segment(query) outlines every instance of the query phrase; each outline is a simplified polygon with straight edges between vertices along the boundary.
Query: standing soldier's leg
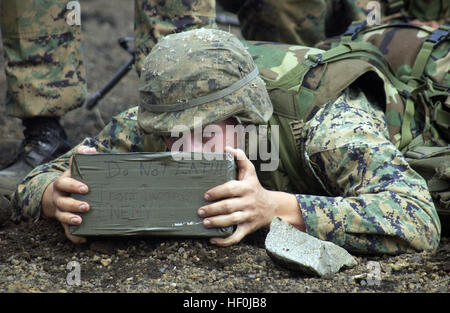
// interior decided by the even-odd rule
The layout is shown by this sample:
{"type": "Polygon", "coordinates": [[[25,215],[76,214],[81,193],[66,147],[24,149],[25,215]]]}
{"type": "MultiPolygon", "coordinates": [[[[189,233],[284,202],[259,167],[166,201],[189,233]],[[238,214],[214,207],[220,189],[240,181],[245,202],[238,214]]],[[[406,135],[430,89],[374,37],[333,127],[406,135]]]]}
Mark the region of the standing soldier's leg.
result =
{"type": "Polygon", "coordinates": [[[190,29],[204,27],[215,27],[215,0],[192,0],[188,1],[178,0],[135,0],[135,26],[136,68],[139,75],[145,58],[159,39],[164,36],[173,33],[184,31],[190,29]]]}
{"type": "MultiPolygon", "coordinates": [[[[273,41],[294,44],[309,45],[313,45],[325,38],[325,21],[327,10],[327,0],[247,0],[242,2],[242,6],[238,12],[239,20],[241,24],[241,30],[244,37],[249,40],[273,41]]],[[[219,0],[220,4],[228,0],[219,0]]],[[[225,7],[230,6],[226,3],[225,7]]]]}
{"type": "Polygon", "coordinates": [[[5,169],[0,171],[0,193],[8,194],[16,188],[17,183],[33,168],[58,156],[70,148],[64,131],[59,123],[59,118],[67,112],[82,105],[87,94],[84,71],[80,49],[80,25],[70,26],[65,19],[71,11],[65,7],[70,1],[56,0],[0,0],[0,25],[3,41],[7,82],[7,98],[6,107],[8,115],[21,118],[25,127],[24,138],[19,156],[12,165],[5,169]]]}

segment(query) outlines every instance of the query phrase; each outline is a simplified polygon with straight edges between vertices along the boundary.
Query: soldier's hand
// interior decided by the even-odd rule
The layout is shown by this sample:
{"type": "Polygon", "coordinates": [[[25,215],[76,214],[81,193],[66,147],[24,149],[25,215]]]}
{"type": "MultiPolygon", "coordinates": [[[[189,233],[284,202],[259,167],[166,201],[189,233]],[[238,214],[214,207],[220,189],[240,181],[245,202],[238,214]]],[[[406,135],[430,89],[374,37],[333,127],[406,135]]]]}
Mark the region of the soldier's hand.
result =
{"type": "MultiPolygon", "coordinates": [[[[42,200],[42,211],[46,217],[57,219],[62,225],[65,231],[66,237],[74,243],[77,244],[86,242],[86,238],[77,236],[71,235],[69,231],[69,225],[80,225],[83,219],[78,215],[73,213],[83,213],[89,211],[89,205],[88,203],[76,200],[69,195],[72,193],[84,194],[88,192],[88,187],[84,184],[72,178],[71,177],[71,171],[72,157],[70,160],[68,169],[58,178],[46,188],[42,200]]],[[[81,146],[75,151],[78,153],[95,153],[97,152],[95,148],[85,146],[81,146]]]]}
{"type": "Polygon", "coordinates": [[[278,197],[273,197],[273,192],[265,189],[261,185],[257,177],[254,165],[249,160],[241,149],[233,149],[227,146],[226,151],[235,156],[239,171],[238,180],[233,180],[209,190],[205,193],[205,199],[209,201],[218,201],[198,209],[199,216],[204,218],[203,225],[207,228],[218,227],[237,226],[233,234],[225,238],[211,238],[211,243],[221,246],[227,246],[235,244],[239,242],[248,234],[255,231],[261,227],[268,226],[275,216],[277,205],[275,202],[278,197]]]}

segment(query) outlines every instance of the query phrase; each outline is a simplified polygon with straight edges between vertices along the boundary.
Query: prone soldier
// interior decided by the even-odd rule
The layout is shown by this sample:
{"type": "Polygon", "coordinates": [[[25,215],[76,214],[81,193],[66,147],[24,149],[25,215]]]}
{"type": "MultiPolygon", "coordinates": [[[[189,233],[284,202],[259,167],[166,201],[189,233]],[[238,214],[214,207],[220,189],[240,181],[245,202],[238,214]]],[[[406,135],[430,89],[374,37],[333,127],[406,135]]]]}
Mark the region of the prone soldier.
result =
{"type": "MultiPolygon", "coordinates": [[[[239,149],[227,135],[219,141],[216,152],[227,151],[235,157],[239,170],[238,179],[209,189],[203,197],[211,203],[197,209],[205,227],[219,227],[236,226],[234,233],[227,238],[212,238],[211,243],[223,246],[236,244],[248,234],[262,227],[267,227],[275,216],[279,216],[297,228],[321,239],[331,241],[353,252],[389,254],[437,249],[440,238],[440,222],[424,179],[411,168],[405,158],[391,141],[381,103],[375,101],[370,89],[364,89],[357,79],[338,92],[335,98],[309,110],[305,101],[298,103],[281,102],[273,105],[251,55],[237,38],[229,33],[212,29],[200,29],[167,36],[157,44],[147,57],[142,69],[139,91],[140,95],[140,106],[128,110],[114,118],[98,136],[86,139],[76,147],[58,159],[35,168],[18,187],[13,197],[16,221],[26,216],[38,220],[42,215],[59,220],[65,228],[67,237],[75,243],[84,242],[86,238],[75,237],[68,232],[68,225],[79,225],[83,220],[77,213],[87,212],[90,208],[89,203],[72,199],[71,193],[86,194],[89,187],[71,178],[69,163],[74,152],[86,153],[105,152],[154,152],[170,150],[177,139],[170,136],[174,126],[182,124],[193,130],[200,125],[194,123],[196,117],[202,117],[203,125],[215,125],[223,130],[227,125],[252,124],[280,126],[280,158],[278,166],[274,171],[264,172],[239,149]],[[290,118],[290,112],[304,112],[300,119],[290,118]]],[[[199,151],[210,138],[194,138],[186,151],[199,151]]],[[[277,77],[277,70],[283,67],[283,62],[293,59],[280,55],[280,62],[268,69],[272,79],[277,77]]],[[[298,46],[294,51],[305,57],[312,50],[298,46]]],[[[394,89],[379,75],[376,81],[386,83],[385,90],[394,89]]],[[[396,98],[391,94],[387,94],[385,99],[396,98]]]]}

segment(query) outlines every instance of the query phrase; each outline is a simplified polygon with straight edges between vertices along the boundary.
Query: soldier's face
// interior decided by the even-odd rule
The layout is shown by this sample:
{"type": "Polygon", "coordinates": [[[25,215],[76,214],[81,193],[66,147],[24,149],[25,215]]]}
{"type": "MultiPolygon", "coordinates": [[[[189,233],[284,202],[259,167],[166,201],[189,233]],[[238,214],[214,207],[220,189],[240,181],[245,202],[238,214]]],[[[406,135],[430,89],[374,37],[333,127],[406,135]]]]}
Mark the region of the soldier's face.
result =
{"type": "Polygon", "coordinates": [[[179,151],[186,152],[214,152],[223,153],[227,145],[236,148],[237,142],[237,134],[234,132],[227,131],[227,126],[234,126],[238,124],[234,118],[229,118],[229,119],[213,124],[211,124],[202,129],[195,129],[186,134],[182,133],[178,136],[173,137],[169,136],[163,136],[165,142],[169,150],[173,152],[179,151]]]}

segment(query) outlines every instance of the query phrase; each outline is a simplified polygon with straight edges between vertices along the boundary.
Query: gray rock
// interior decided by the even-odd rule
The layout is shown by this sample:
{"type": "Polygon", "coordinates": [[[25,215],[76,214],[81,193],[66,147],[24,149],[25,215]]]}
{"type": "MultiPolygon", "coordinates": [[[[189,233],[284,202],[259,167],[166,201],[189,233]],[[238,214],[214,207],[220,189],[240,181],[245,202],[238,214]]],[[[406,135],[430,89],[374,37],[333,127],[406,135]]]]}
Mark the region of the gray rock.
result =
{"type": "Polygon", "coordinates": [[[331,242],[320,240],[312,236],[300,231],[276,216],[273,220],[270,226],[270,231],[266,238],[265,244],[268,255],[277,263],[292,270],[299,271],[310,274],[321,276],[338,272],[343,266],[348,267],[354,267],[358,262],[344,249],[331,242]]]}

